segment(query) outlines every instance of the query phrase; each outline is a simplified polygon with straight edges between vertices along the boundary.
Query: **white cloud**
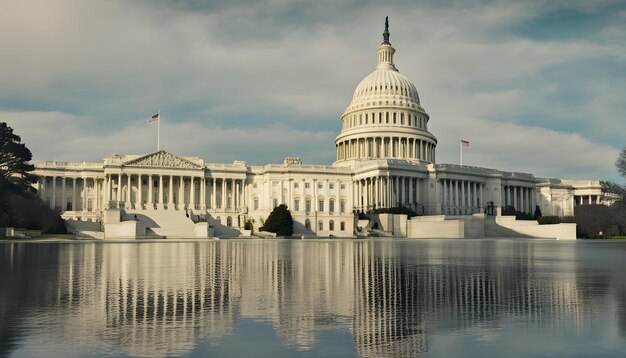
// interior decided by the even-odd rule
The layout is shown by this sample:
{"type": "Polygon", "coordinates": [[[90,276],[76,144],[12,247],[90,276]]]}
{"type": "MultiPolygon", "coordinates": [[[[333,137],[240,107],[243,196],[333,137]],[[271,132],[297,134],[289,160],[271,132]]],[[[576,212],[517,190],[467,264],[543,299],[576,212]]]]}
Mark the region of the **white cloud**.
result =
{"type": "MultiPolygon", "coordinates": [[[[278,125],[270,125],[261,129],[253,128],[213,128],[192,122],[172,123],[164,122],[161,128],[161,147],[180,155],[198,156],[209,162],[228,162],[234,160],[244,160],[251,164],[280,163],[287,156],[299,156],[307,163],[322,164],[331,162],[334,155],[333,141],[335,134],[328,131],[315,132],[288,128],[278,125]]],[[[137,119],[129,125],[114,132],[105,132],[90,130],[85,125],[90,119],[57,112],[14,112],[0,111],[0,118],[11,126],[33,153],[34,160],[85,161],[100,161],[105,156],[113,154],[142,154],[156,151],[157,128],[155,123],[148,123],[146,118],[137,119]]]]}
{"type": "Polygon", "coordinates": [[[583,2],[479,3],[453,2],[444,7],[425,3],[382,4],[377,2],[339,7],[335,2],[294,5],[307,16],[287,18],[292,2],[236,3],[213,4],[210,11],[190,11],[179,3],[107,1],[8,1],[0,12],[0,43],[4,56],[0,56],[0,109],[4,119],[21,131],[36,156],[43,159],[98,160],[109,153],[142,153],[154,149],[154,132],[137,113],[147,116],[160,107],[173,120],[164,122],[164,145],[183,155],[199,155],[209,161],[249,160],[257,163],[281,161],[284,155],[301,155],[306,162],[330,163],[334,157],[334,126],[319,131],[348,106],[355,85],[374,68],[384,15],[390,15],[392,42],[397,49],[396,60],[400,71],[415,82],[424,106],[431,116],[431,130],[440,140],[439,159],[456,160],[455,150],[447,151],[448,143],[457,143],[459,134],[471,133],[474,138],[504,138],[504,144],[529,143],[542,152],[533,164],[521,157],[472,148],[472,153],[481,154],[481,166],[559,174],[579,173],[599,177],[613,176],[612,158],[597,160],[593,157],[613,155],[614,139],[623,122],[618,97],[625,84],[614,81],[603,86],[591,79],[584,85],[591,102],[582,112],[580,103],[548,101],[564,86],[580,84],[581,79],[547,78],[546,71],[592,60],[610,58],[626,63],[626,50],[621,38],[624,13],[617,13],[601,32],[588,38],[542,41],[514,35],[505,29],[563,7],[595,11],[583,2]],[[545,129],[523,125],[529,108],[545,116],[545,129]],[[541,147],[556,142],[579,160],[565,160],[562,150],[541,147]],[[227,123],[228,118],[251,117],[247,122],[227,123]],[[585,128],[587,118],[592,118],[598,129],[585,128]],[[578,136],[546,128],[567,128],[578,136]],[[489,134],[473,132],[477,127],[489,134]],[[245,144],[232,144],[231,138],[245,144]]]}

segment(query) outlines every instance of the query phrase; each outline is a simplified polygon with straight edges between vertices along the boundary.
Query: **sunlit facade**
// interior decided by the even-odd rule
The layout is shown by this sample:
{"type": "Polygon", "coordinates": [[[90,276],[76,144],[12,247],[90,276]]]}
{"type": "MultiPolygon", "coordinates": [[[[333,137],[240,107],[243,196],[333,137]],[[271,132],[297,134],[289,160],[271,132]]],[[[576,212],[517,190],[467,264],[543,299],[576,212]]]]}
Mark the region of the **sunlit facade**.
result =
{"type": "MultiPolygon", "coordinates": [[[[497,214],[497,208],[512,206],[518,211],[533,214],[538,205],[544,215],[572,216],[576,205],[602,202],[600,181],[594,180],[568,180],[539,178],[530,173],[506,172],[488,168],[436,163],[437,138],[427,129],[431,119],[422,105],[415,85],[396,68],[393,58],[396,51],[390,43],[390,34],[386,25],[382,43],[376,51],[378,62],[376,68],[360,82],[355,91],[351,102],[341,117],[341,130],[335,141],[336,161],[331,165],[304,164],[296,157],[287,157],[283,163],[252,166],[240,160],[231,164],[207,163],[196,157],[182,157],[166,151],[160,151],[143,155],[113,155],[100,162],[36,162],[37,188],[42,199],[61,212],[64,218],[95,222],[103,222],[103,211],[109,208],[121,208],[126,219],[137,216],[173,227],[178,224],[170,218],[185,214],[203,218],[214,227],[217,236],[238,236],[249,219],[257,229],[277,205],[286,204],[294,217],[294,232],[307,235],[348,237],[354,235],[356,222],[354,213],[383,208],[406,207],[422,215],[439,215],[456,216],[482,213],[497,214]]],[[[193,230],[180,224],[179,235],[192,234],[193,230]]]]}

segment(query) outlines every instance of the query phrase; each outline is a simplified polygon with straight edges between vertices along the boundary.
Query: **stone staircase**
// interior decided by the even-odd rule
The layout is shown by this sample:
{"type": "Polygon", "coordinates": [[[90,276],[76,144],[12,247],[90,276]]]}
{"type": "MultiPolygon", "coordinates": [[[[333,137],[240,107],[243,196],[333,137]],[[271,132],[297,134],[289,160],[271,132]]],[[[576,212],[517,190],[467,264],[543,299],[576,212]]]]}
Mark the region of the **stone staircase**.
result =
{"type": "Polygon", "coordinates": [[[148,229],[148,237],[151,234],[167,238],[195,238],[196,236],[194,229],[195,225],[193,221],[185,215],[185,211],[173,210],[142,210],[128,209],[123,212],[122,217],[122,221],[133,220],[136,214],[137,220],[142,222],[148,229]]]}
{"type": "Polygon", "coordinates": [[[104,233],[101,228],[101,224],[98,222],[81,221],[72,219],[68,219],[65,221],[68,232],[75,235],[79,238],[83,238],[104,239],[104,233]]]}

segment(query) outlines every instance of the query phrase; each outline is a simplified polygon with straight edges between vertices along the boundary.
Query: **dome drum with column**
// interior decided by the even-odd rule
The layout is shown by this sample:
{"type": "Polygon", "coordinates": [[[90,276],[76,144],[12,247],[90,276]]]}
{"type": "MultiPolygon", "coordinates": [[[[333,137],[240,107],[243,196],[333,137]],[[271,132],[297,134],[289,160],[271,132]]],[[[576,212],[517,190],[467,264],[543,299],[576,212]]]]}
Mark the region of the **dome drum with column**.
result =
{"type": "Polygon", "coordinates": [[[399,73],[393,62],[394,49],[389,42],[389,32],[386,26],[383,42],[377,51],[378,57],[378,64],[375,70],[361,81],[354,92],[352,101],[341,117],[342,129],[336,140],[336,164],[346,164],[354,160],[385,159],[400,159],[422,161],[434,163],[437,140],[428,130],[429,117],[420,104],[418,92],[409,79],[399,73]]]}

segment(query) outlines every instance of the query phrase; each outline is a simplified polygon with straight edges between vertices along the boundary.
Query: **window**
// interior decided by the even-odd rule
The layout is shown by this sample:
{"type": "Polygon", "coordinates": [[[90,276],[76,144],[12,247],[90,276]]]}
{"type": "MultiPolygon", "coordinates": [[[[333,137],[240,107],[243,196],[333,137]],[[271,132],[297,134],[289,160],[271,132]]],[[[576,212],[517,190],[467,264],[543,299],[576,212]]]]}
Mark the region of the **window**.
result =
{"type": "Polygon", "coordinates": [[[340,231],[345,231],[345,222],[341,221],[343,222],[340,222],[340,231]]]}
{"type": "Polygon", "coordinates": [[[345,200],[341,200],[340,203],[340,212],[343,213],[345,212],[345,200]]]}
{"type": "Polygon", "coordinates": [[[310,183],[305,183],[305,189],[309,189],[310,187],[310,183]]]}
{"type": "Polygon", "coordinates": [[[322,199],[321,198],[318,202],[318,211],[319,211],[323,212],[324,210],[324,200],[322,199]]]}
{"type": "Polygon", "coordinates": [[[329,189],[334,189],[334,184],[332,183],[329,184],[329,189]]]}
{"type": "Polygon", "coordinates": [[[306,212],[310,212],[311,210],[311,201],[308,197],[305,201],[305,210],[306,212]]]}
{"type": "Polygon", "coordinates": [[[333,231],[335,230],[334,227],[334,222],[335,221],[331,220],[329,222],[329,231],[333,231]]]}
{"type": "Polygon", "coordinates": [[[255,197],[253,200],[253,206],[254,210],[258,210],[259,208],[259,199],[255,197]]]}
{"type": "Polygon", "coordinates": [[[255,188],[257,188],[257,183],[253,183],[253,188],[257,189],[255,188]]]}
{"type": "Polygon", "coordinates": [[[317,185],[318,189],[322,189],[323,187],[323,183],[319,182],[317,185]]]}
{"type": "Polygon", "coordinates": [[[279,183],[278,181],[273,181],[272,184],[273,187],[277,187],[279,183]]]}
{"type": "Polygon", "coordinates": [[[216,220],[220,225],[221,223],[221,217],[218,216],[216,219],[216,220]]]}
{"type": "Polygon", "coordinates": [[[227,218],[226,224],[228,227],[232,227],[232,218],[233,217],[229,216],[227,218]]]}
{"type": "Polygon", "coordinates": [[[330,199],[329,202],[329,212],[333,213],[334,211],[334,206],[335,202],[334,199],[330,199]]]}
{"type": "Polygon", "coordinates": [[[299,183],[294,183],[294,188],[297,189],[299,188],[299,183]]]}
{"type": "Polygon", "coordinates": [[[323,220],[322,222],[321,219],[318,223],[318,230],[322,231],[323,230],[324,230],[323,220]]]}
{"type": "Polygon", "coordinates": [[[310,230],[311,230],[311,223],[309,219],[306,219],[305,222],[305,229],[310,230]]]}
{"type": "Polygon", "coordinates": [[[341,184],[341,189],[345,189],[345,184],[341,184]]]}
{"type": "Polygon", "coordinates": [[[300,201],[299,199],[295,199],[294,202],[294,211],[300,211],[300,201]]]}
{"type": "Polygon", "coordinates": [[[278,200],[277,198],[273,198],[272,200],[273,204],[273,208],[276,208],[278,205],[278,200]]]}

